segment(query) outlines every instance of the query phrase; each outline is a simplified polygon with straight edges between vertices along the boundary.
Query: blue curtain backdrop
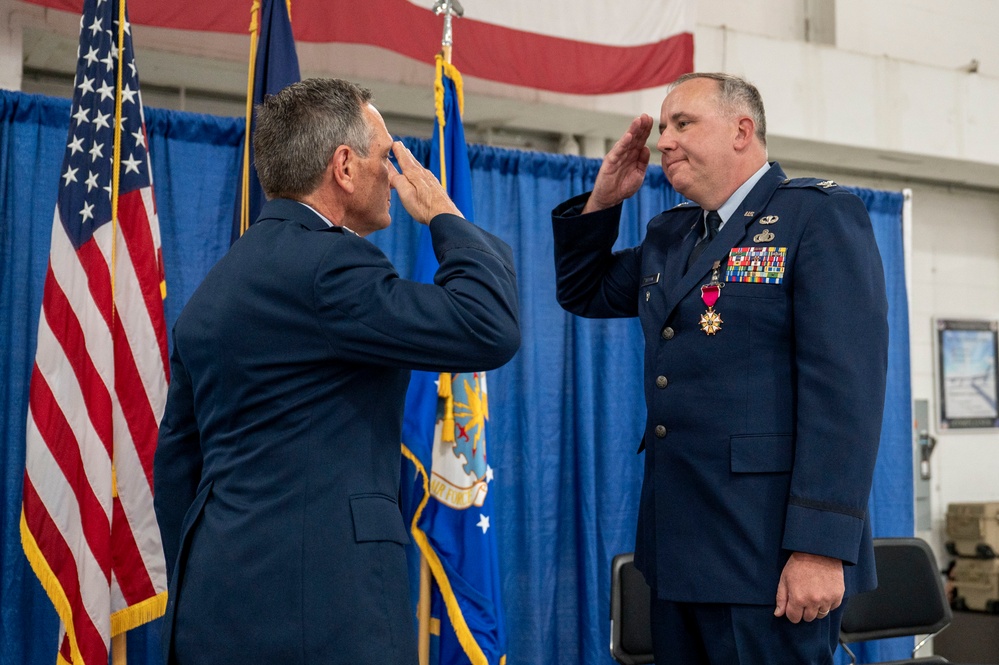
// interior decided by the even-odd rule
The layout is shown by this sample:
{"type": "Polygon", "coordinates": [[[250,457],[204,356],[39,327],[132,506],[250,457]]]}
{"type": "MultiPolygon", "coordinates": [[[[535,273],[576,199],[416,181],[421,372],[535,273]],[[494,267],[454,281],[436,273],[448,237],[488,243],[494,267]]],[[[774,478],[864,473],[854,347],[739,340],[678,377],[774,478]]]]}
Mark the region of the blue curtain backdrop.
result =
{"type": "MultiPolygon", "coordinates": [[[[526,665],[569,664],[610,665],[608,623],[610,558],[633,549],[642,460],[635,452],[646,416],[641,392],[642,340],[636,320],[583,320],[564,313],[555,302],[550,211],[561,200],[590,188],[600,160],[469,146],[477,224],[505,239],[513,248],[519,274],[523,347],[511,363],[490,375],[490,463],[495,471],[496,527],[509,635],[508,662],[526,665]]],[[[57,618],[21,552],[19,528],[27,396],[60,167],[69,123],[69,101],[0,91],[0,355],[0,665],[50,665],[55,657],[57,618]]],[[[167,277],[166,318],[169,327],[206,272],[228,248],[243,120],[145,109],[167,277]]],[[[910,402],[906,297],[903,274],[900,193],[855,189],[871,213],[888,280],[891,330],[888,403],[871,507],[875,536],[912,535],[910,402]]],[[[642,240],[648,218],[682,200],[667,184],[660,168],[652,166],[640,193],[625,204],[619,246],[630,246],[642,240]]],[[[370,236],[394,262],[402,276],[410,276],[419,241],[419,227],[394,200],[392,229],[370,236]]],[[[158,622],[128,634],[131,665],[158,664],[158,622]]],[[[863,650],[864,660],[900,658],[911,648],[911,639],[863,650]]],[[[429,158],[429,141],[405,140],[423,164],[429,158]]]]}

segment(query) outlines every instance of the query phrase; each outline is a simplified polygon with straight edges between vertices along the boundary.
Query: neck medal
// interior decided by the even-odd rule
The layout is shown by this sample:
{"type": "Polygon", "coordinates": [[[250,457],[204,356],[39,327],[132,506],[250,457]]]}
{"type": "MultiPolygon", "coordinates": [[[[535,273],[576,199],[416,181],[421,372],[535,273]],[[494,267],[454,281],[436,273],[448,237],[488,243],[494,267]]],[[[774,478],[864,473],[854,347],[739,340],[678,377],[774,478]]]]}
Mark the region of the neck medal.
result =
{"type": "Polygon", "coordinates": [[[718,280],[719,275],[720,261],[715,261],[712,267],[712,272],[710,282],[701,286],[701,294],[702,300],[707,306],[707,311],[701,315],[699,323],[702,331],[709,335],[714,335],[720,329],[723,321],[719,313],[712,309],[720,296],[720,290],[725,285],[718,280]]]}

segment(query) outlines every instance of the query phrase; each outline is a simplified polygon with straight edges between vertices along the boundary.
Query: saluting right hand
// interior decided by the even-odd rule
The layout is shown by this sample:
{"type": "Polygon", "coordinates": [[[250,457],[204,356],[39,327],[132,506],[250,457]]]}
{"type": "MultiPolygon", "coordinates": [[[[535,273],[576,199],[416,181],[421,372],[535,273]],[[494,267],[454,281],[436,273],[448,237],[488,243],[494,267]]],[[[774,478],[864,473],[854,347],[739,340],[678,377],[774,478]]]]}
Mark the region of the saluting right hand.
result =
{"type": "Polygon", "coordinates": [[[635,194],[642,185],[649,162],[651,153],[646,143],[652,131],[653,119],[647,114],[643,114],[633,120],[628,130],[614,145],[605,157],[599,170],[593,190],[582,212],[587,213],[605,209],[614,206],[635,194]]]}
{"type": "Polygon", "coordinates": [[[390,183],[391,187],[396,190],[402,204],[409,214],[420,223],[427,224],[438,214],[448,213],[463,217],[433,173],[423,167],[400,141],[393,143],[392,149],[401,170],[397,172],[391,164],[390,183]]]}

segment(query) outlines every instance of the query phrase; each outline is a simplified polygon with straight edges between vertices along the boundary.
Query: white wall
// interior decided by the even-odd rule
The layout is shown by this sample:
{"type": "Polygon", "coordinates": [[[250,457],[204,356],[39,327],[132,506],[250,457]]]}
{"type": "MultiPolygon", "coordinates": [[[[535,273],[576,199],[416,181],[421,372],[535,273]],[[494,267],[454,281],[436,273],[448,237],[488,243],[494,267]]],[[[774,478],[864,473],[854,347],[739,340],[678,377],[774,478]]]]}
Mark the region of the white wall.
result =
{"type": "Polygon", "coordinates": [[[836,0],[837,48],[952,69],[965,68],[973,59],[980,62],[979,73],[989,76],[999,76],[999,42],[996,38],[996,29],[999,24],[999,4],[993,0],[961,0],[950,2],[935,0],[836,0]]]}
{"type": "Polygon", "coordinates": [[[980,61],[979,72],[989,76],[999,75],[999,42],[994,35],[999,22],[999,4],[992,0],[960,0],[956,2],[943,2],[939,0],[761,0],[735,3],[730,0],[698,0],[698,25],[716,28],[726,27],[737,32],[786,40],[807,40],[806,21],[814,21],[828,13],[833,15],[832,44],[839,50],[956,70],[964,68],[974,60],[980,61]]]}
{"type": "Polygon", "coordinates": [[[749,34],[766,36],[789,40],[803,40],[805,36],[805,25],[807,0],[769,0],[749,2],[733,2],[729,0],[698,0],[697,15],[697,22],[699,26],[720,28],[724,27],[749,34]]]}
{"type": "Polygon", "coordinates": [[[20,89],[21,83],[22,32],[20,23],[15,18],[13,14],[14,9],[13,0],[0,0],[0,88],[20,89]]]}

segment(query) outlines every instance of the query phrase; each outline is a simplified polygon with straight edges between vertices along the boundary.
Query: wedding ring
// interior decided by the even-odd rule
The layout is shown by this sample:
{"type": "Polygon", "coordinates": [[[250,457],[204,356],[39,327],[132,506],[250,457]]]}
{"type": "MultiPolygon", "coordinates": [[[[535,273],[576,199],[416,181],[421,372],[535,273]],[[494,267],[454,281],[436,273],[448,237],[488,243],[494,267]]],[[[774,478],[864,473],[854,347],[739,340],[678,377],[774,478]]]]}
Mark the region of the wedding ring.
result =
{"type": "Polygon", "coordinates": [[[819,610],[817,614],[818,617],[823,617],[828,615],[829,613],[829,611],[823,611],[819,610]]]}

